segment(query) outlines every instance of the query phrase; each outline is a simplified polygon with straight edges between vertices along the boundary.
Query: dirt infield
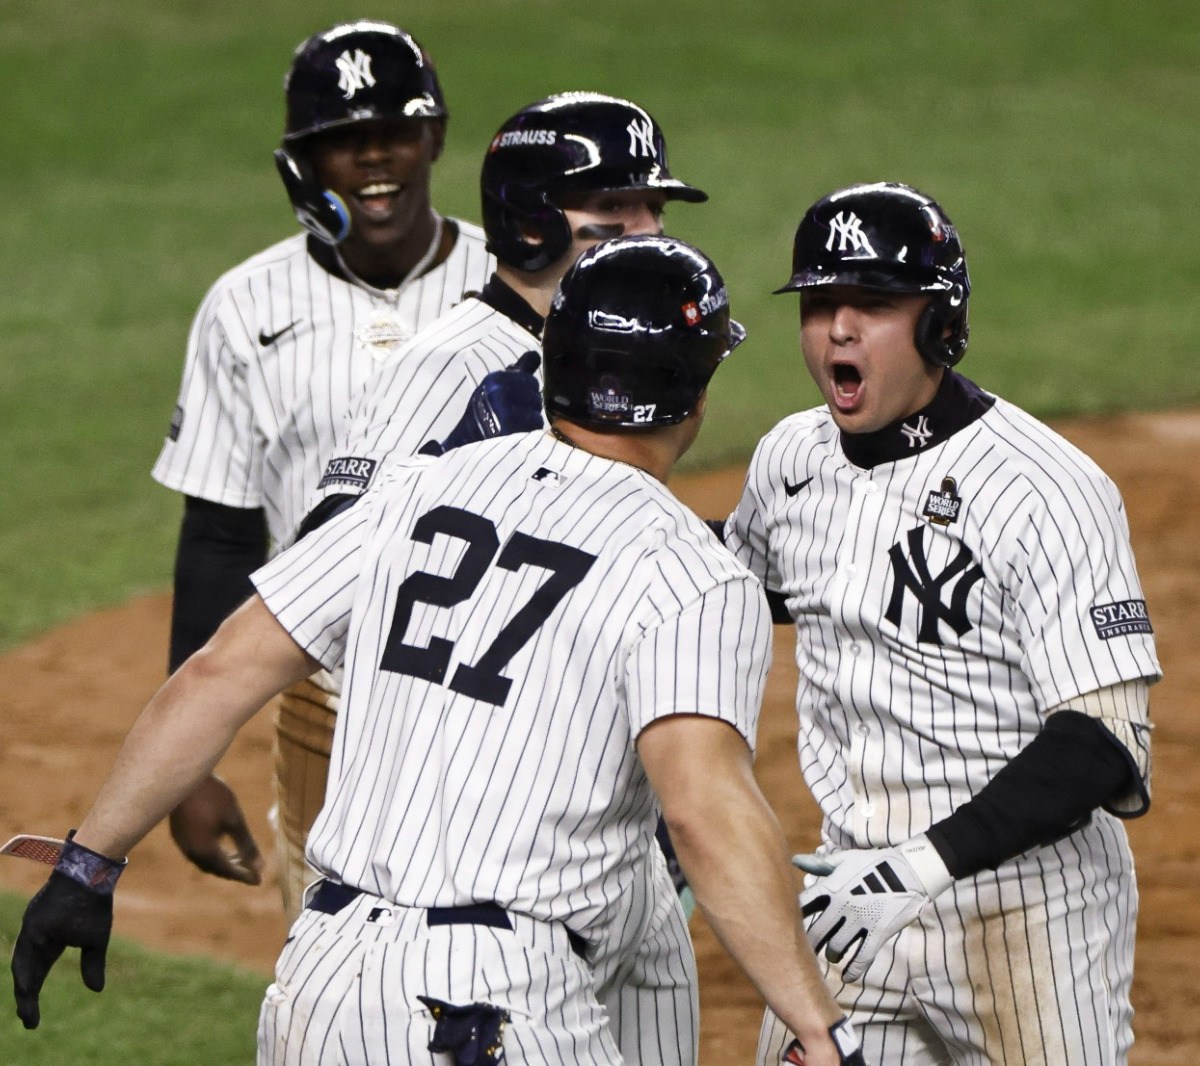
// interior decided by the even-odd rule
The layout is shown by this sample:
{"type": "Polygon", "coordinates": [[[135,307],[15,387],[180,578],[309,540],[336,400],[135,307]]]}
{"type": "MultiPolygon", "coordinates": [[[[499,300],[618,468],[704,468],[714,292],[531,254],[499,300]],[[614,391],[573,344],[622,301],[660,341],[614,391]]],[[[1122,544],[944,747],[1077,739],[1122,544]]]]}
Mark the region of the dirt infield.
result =
{"type": "MultiPolygon", "coordinates": [[[[1154,747],[1154,803],[1148,816],[1129,825],[1142,893],[1135,986],[1135,1066],[1191,1066],[1200,1056],[1200,833],[1188,828],[1200,817],[1200,774],[1191,764],[1200,745],[1200,717],[1192,712],[1200,689],[1200,662],[1190,645],[1190,622],[1200,617],[1200,412],[1076,421],[1058,427],[1113,475],[1124,495],[1166,679],[1153,691],[1154,747]]],[[[59,835],[79,820],[134,716],[162,679],[166,658],[169,597],[159,594],[78,620],[0,659],[0,691],[6,693],[0,767],[0,840],[21,831],[59,835]]],[[[161,826],[136,850],[116,901],[116,933],[177,953],[200,953],[239,962],[268,975],[285,932],[274,887],[247,888],[200,875],[181,858],[161,826]]],[[[792,702],[795,675],[789,631],[780,627],[761,731],[758,773],[797,850],[815,843],[817,818],[797,773],[792,702]]],[[[734,971],[701,918],[693,921],[702,982],[702,1062],[707,1066],[751,1061],[761,1007],[754,991],[734,971]]],[[[245,729],[218,770],[238,792],[261,845],[268,845],[270,724],[262,714],[245,729]]],[[[741,470],[679,480],[676,489],[702,516],[727,514],[740,489],[741,470]]],[[[45,871],[16,860],[0,860],[0,885],[25,893],[36,889],[45,871]]]]}

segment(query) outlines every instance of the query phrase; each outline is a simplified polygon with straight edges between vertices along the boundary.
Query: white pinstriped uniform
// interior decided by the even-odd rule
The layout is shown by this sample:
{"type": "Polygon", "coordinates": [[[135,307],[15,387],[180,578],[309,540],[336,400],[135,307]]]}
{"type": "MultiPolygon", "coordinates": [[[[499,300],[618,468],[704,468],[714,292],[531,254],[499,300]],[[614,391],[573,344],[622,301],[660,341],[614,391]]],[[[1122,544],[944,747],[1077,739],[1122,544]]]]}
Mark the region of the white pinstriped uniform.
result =
{"type": "MultiPolygon", "coordinates": [[[[848,848],[897,845],[953,812],[1035,737],[1049,711],[1083,694],[1160,674],[1120,498],[1114,485],[1084,454],[1021,410],[998,398],[986,413],[939,440],[934,417],[910,420],[913,451],[865,467],[850,462],[827,407],[787,417],[761,441],[749,469],[744,494],[726,528],[728,544],[770,590],[782,592],[797,626],[799,745],[802,772],[824,814],[824,847],[848,848]]],[[[1097,810],[1086,829],[955,884],[877,956],[862,983],[837,990],[872,1062],[1095,1066],[1125,1062],[1132,1035],[1129,1003],[1137,896],[1125,831],[1111,814],[1097,810]]],[[[1148,772],[1148,725],[1142,708],[1128,706],[1124,734],[1148,772]]],[[[785,1039],[782,1024],[768,1014],[759,1048],[760,1062],[776,1064],[785,1039]]],[[[1140,790],[1122,809],[1131,814],[1143,806],[1140,790]]]]}
{"type": "Polygon", "coordinates": [[[351,412],[327,453],[319,486],[305,513],[324,495],[360,492],[388,457],[407,458],[429,440],[444,440],[462,416],[472,392],[487,373],[505,369],[526,351],[541,351],[540,338],[510,316],[473,295],[427,326],[372,376],[351,402],[351,412]]]}
{"type": "Polygon", "coordinates": [[[690,1012],[643,1019],[648,1058],[695,1062],[694,961],[682,913],[653,836],[657,807],[633,745],[642,727],[674,713],[702,713],[726,720],[753,744],[770,645],[769,621],[758,584],[663,486],[642,471],[576,450],[539,431],[466,446],[434,462],[420,459],[394,464],[362,500],[268,564],[253,579],[270,609],[301,645],[328,667],[345,658],[346,678],[325,806],[310,835],[309,858],[327,875],[371,894],[335,916],[306,909],[297,922],[263,1006],[259,1062],[335,1063],[438,1062],[428,1051],[430,1017],[412,997],[418,993],[460,1004],[483,1000],[513,1011],[504,1046],[510,1063],[623,1062],[594,993],[594,974],[565,944],[564,928],[588,939],[589,955],[633,952],[648,937],[677,939],[656,978],[673,1008],[684,986],[690,1012]],[[516,917],[512,933],[470,924],[427,929],[422,909],[496,901],[516,917]],[[660,902],[631,924],[626,899],[647,890],[660,902]],[[368,918],[379,907],[388,907],[390,926],[368,918]]]}
{"type": "Polygon", "coordinates": [[[460,301],[465,290],[481,288],[494,268],[495,259],[486,252],[482,230],[468,222],[446,219],[458,228],[458,238],[447,260],[398,291],[376,291],[340,275],[330,249],[299,233],[257,254],[218,279],[202,303],[191,330],[179,400],[171,430],[152,473],[158,482],[187,495],[239,508],[264,508],[272,540],[279,545],[292,537],[352,398],[372,373],[420,328],[460,301]]]}
{"type": "MultiPolygon", "coordinates": [[[[353,405],[354,413],[335,443],[331,466],[310,506],[325,494],[363,491],[365,469],[378,479],[389,462],[409,458],[425,441],[445,438],[461,416],[471,392],[487,373],[509,367],[523,352],[540,349],[540,337],[483,298],[469,297],[420,333],[370,379],[353,405]]],[[[659,975],[681,965],[676,961],[690,955],[689,934],[674,912],[675,889],[659,874],[655,857],[655,879],[625,896],[622,922],[630,931],[645,928],[648,922],[661,933],[638,939],[633,957],[619,937],[611,949],[597,950],[592,959],[597,996],[606,1010],[614,1039],[627,1060],[644,1064],[690,1062],[696,1036],[662,1042],[663,1017],[682,1019],[670,1028],[687,1027],[694,1012],[690,983],[676,983],[664,988],[659,975]]]]}

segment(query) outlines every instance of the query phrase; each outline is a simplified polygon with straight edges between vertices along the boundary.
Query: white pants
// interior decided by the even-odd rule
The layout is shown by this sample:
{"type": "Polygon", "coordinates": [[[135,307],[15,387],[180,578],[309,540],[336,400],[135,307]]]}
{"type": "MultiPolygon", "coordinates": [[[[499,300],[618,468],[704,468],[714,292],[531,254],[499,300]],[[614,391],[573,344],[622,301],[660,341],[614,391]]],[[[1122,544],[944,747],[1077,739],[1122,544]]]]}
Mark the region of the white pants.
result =
{"type": "Polygon", "coordinates": [[[335,915],[305,909],[294,924],[261,1007],[258,1040],[258,1066],[383,1066],[415,1063],[446,1066],[450,1056],[427,1051],[435,1023],[418,994],[462,1006],[484,1002],[507,1010],[512,1018],[502,1034],[507,1064],[621,1064],[695,1066],[698,1046],[698,1011],[694,957],[683,913],[656,848],[651,859],[606,922],[587,931],[592,946],[585,960],[572,948],[566,926],[510,913],[513,931],[482,925],[428,926],[425,909],[398,907],[364,893],[335,915]]]}
{"type": "Polygon", "coordinates": [[[660,847],[652,845],[633,882],[615,908],[602,933],[594,927],[586,931],[596,946],[591,953],[597,997],[609,1016],[613,1034],[625,1061],[638,1066],[696,1066],[699,1050],[699,1015],[698,986],[694,951],[686,919],[660,847]]]}
{"type": "MultiPolygon", "coordinates": [[[[955,884],[879,953],[860,984],[843,984],[839,968],[821,959],[832,989],[861,1039],[865,1060],[877,1066],[997,1066],[1019,1062],[1023,1066],[1125,1066],[1132,1041],[1130,996],[1137,903],[1133,866],[1123,826],[1113,817],[1097,811],[1091,825],[1061,841],[955,884]]],[[[781,1022],[768,1010],[759,1038],[758,1064],[777,1066],[790,1036],[781,1022]]]]}
{"type": "Polygon", "coordinates": [[[611,1064],[623,1061],[595,995],[589,966],[571,949],[565,926],[511,914],[512,931],[481,925],[428,926],[425,909],[394,907],[376,897],[363,894],[334,916],[306,909],[293,926],[261,1008],[258,1035],[258,1066],[404,1066],[411,1063],[445,1066],[451,1057],[427,1050],[436,1023],[418,994],[463,1006],[483,1002],[508,1010],[511,1017],[502,1034],[507,1064],[611,1064]]]}

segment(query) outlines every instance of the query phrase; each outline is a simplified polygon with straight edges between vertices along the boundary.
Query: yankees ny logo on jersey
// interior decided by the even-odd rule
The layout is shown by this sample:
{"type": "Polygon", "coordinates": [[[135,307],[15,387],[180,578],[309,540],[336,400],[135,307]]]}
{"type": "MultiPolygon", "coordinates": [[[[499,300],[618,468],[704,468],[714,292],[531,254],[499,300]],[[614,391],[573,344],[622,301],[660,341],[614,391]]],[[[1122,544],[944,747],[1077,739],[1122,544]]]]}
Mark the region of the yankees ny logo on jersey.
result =
{"type": "Polygon", "coordinates": [[[374,86],[376,82],[371,70],[371,56],[357,48],[353,53],[346,51],[335,61],[340,74],[338,86],[346,99],[350,99],[359,91],[368,86],[374,86]]]}
{"type": "Polygon", "coordinates": [[[635,155],[640,155],[653,158],[655,154],[653,131],[653,124],[648,117],[642,120],[633,119],[626,128],[630,138],[630,154],[635,155]]]}
{"type": "Polygon", "coordinates": [[[874,257],[876,253],[862,229],[861,220],[852,211],[847,218],[843,212],[839,212],[830,222],[830,234],[826,244],[826,250],[832,250],[836,239],[838,243],[837,251],[842,252],[850,250],[861,252],[868,256],[874,257]]]}
{"type": "Polygon", "coordinates": [[[898,628],[901,624],[906,590],[912,592],[920,607],[920,618],[917,640],[922,643],[944,644],[939,632],[939,622],[946,622],[960,638],[973,628],[966,611],[966,601],[973,587],[985,574],[965,545],[960,545],[959,553],[942,572],[935,576],[931,575],[923,544],[924,527],[915,527],[906,535],[912,565],[898,542],[889,549],[893,573],[893,584],[890,601],[884,618],[898,628]],[[948,606],[942,599],[942,589],[955,578],[948,606]]]}

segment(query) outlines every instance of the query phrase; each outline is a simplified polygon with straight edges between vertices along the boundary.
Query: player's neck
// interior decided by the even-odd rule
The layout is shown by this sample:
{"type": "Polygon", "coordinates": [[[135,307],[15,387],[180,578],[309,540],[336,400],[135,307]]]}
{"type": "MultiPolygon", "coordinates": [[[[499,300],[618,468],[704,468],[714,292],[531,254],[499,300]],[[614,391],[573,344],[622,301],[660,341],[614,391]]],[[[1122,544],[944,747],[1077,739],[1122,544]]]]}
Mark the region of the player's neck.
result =
{"type": "Polygon", "coordinates": [[[559,282],[571,264],[569,260],[563,257],[540,271],[522,271],[501,263],[497,263],[496,274],[520,295],[540,315],[544,318],[548,315],[553,297],[559,282]]]}
{"type": "Polygon", "coordinates": [[[585,452],[639,469],[665,484],[681,452],[672,427],[636,433],[594,430],[564,419],[554,419],[549,432],[560,441],[585,452]]]}
{"type": "Polygon", "coordinates": [[[453,227],[444,225],[444,219],[431,210],[414,224],[402,244],[382,246],[356,243],[352,237],[344,244],[337,247],[337,254],[343,268],[357,281],[378,290],[392,290],[400,288],[446,259],[453,247],[456,235],[453,227]]]}

